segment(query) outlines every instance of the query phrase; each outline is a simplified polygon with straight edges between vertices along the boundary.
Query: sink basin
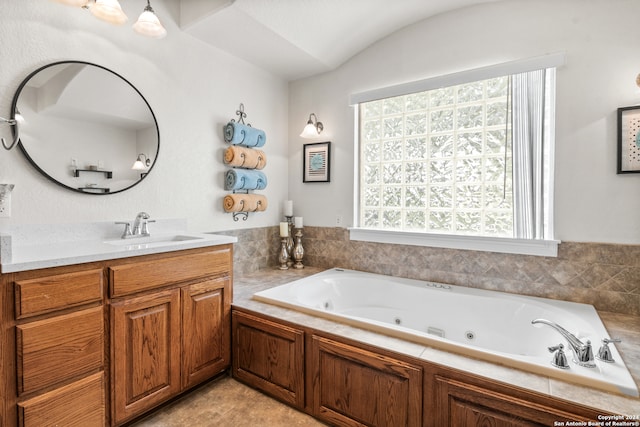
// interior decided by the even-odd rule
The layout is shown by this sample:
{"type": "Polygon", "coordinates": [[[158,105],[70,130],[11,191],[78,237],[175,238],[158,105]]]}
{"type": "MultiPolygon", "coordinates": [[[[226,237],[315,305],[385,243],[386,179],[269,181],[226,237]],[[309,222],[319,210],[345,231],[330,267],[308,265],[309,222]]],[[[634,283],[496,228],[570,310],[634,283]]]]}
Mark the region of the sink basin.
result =
{"type": "Polygon", "coordinates": [[[153,235],[145,237],[137,237],[126,239],[110,240],[103,242],[110,245],[128,248],[145,248],[176,244],[204,239],[203,237],[179,234],[175,235],[153,235]]]}

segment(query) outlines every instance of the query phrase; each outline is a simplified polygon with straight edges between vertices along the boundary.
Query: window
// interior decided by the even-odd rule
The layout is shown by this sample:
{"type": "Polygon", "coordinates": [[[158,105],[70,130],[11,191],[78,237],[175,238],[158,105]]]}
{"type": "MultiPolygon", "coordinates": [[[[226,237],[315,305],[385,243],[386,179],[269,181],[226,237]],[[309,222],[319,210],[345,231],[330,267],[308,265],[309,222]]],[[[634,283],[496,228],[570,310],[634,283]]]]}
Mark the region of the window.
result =
{"type": "MultiPolygon", "coordinates": [[[[465,78],[453,84],[426,83],[427,90],[410,91],[403,88],[394,96],[356,95],[364,99],[357,103],[359,165],[357,188],[357,226],[351,233],[357,240],[382,240],[357,238],[365,230],[410,235],[412,244],[441,236],[464,243],[462,236],[489,240],[488,251],[496,241],[513,240],[552,242],[552,204],[553,101],[555,68],[543,68],[538,70],[490,76],[482,79],[465,78]]],[[[505,252],[530,253],[510,249],[505,252]]]]}

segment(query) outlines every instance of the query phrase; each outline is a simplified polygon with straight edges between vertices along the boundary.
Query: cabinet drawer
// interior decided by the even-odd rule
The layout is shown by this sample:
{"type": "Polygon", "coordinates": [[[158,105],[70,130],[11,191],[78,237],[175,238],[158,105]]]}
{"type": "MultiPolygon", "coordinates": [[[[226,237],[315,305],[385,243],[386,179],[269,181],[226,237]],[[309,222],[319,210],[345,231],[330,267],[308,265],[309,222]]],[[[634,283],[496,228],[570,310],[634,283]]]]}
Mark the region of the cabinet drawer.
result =
{"type": "Polygon", "coordinates": [[[103,307],[96,307],[90,309],[16,326],[17,367],[18,379],[18,391],[19,395],[43,389],[78,376],[96,371],[103,367],[104,340],[103,307]]]}
{"type": "Polygon", "coordinates": [[[231,268],[231,248],[225,248],[202,253],[184,255],[150,261],[115,266],[109,267],[110,289],[112,298],[155,288],[170,284],[215,274],[229,272],[231,268]]]}
{"type": "Polygon", "coordinates": [[[103,292],[103,275],[101,269],[49,276],[35,279],[15,281],[15,299],[16,315],[18,319],[76,306],[101,300],[103,292]]]}
{"type": "Polygon", "coordinates": [[[99,372],[91,376],[18,404],[19,427],[77,426],[82,427],[103,427],[105,423],[105,398],[103,372],[99,372]]]}

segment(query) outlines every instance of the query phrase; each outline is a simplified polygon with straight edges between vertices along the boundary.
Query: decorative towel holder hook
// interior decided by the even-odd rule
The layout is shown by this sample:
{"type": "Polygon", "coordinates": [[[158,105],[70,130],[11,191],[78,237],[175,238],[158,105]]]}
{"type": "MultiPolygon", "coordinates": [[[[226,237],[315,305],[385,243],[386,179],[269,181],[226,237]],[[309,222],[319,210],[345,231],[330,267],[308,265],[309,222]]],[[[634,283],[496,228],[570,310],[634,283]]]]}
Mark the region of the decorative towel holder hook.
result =
{"type": "Polygon", "coordinates": [[[249,213],[250,212],[234,212],[232,215],[234,221],[238,221],[241,216],[244,222],[245,221],[248,219],[249,213]]]}
{"type": "MultiPolygon", "coordinates": [[[[244,107],[243,103],[240,103],[238,111],[237,109],[235,114],[239,116],[238,121],[238,123],[242,123],[245,124],[244,119],[247,115],[244,111],[244,107]]],[[[251,126],[251,124],[247,123],[248,126],[251,126]]]]}
{"type": "MultiPolygon", "coordinates": [[[[233,212],[232,214],[233,220],[237,222],[238,221],[241,216],[244,222],[248,219],[249,213],[248,211],[240,211],[238,212],[233,212]]],[[[234,190],[232,194],[249,194],[248,190],[237,190],[239,191],[234,190]]],[[[241,205],[244,210],[244,201],[241,201],[241,205]]]]}
{"type": "Polygon", "coordinates": [[[7,145],[5,138],[0,138],[2,145],[6,150],[10,150],[16,145],[20,138],[19,132],[18,121],[15,119],[7,119],[0,116],[0,122],[5,123],[9,125],[14,127],[14,135],[13,142],[9,145],[7,145]]]}

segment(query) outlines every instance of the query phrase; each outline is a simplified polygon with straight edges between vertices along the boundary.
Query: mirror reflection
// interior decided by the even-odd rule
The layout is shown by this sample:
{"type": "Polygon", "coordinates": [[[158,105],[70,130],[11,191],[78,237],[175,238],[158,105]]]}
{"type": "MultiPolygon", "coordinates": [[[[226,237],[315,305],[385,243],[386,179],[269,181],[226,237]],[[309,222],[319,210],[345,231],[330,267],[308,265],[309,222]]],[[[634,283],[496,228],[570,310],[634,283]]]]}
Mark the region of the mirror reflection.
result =
{"type": "Polygon", "coordinates": [[[156,119],[148,103],[136,88],[119,75],[103,67],[83,62],[71,61],[51,64],[37,70],[26,78],[18,90],[14,99],[13,107],[23,118],[20,128],[20,147],[32,164],[43,174],[58,184],[72,190],[89,194],[111,194],[125,190],[135,185],[146,176],[155,163],[159,147],[159,134],[156,119]],[[139,163],[134,164],[138,158],[148,159],[141,168],[139,163]]]}

